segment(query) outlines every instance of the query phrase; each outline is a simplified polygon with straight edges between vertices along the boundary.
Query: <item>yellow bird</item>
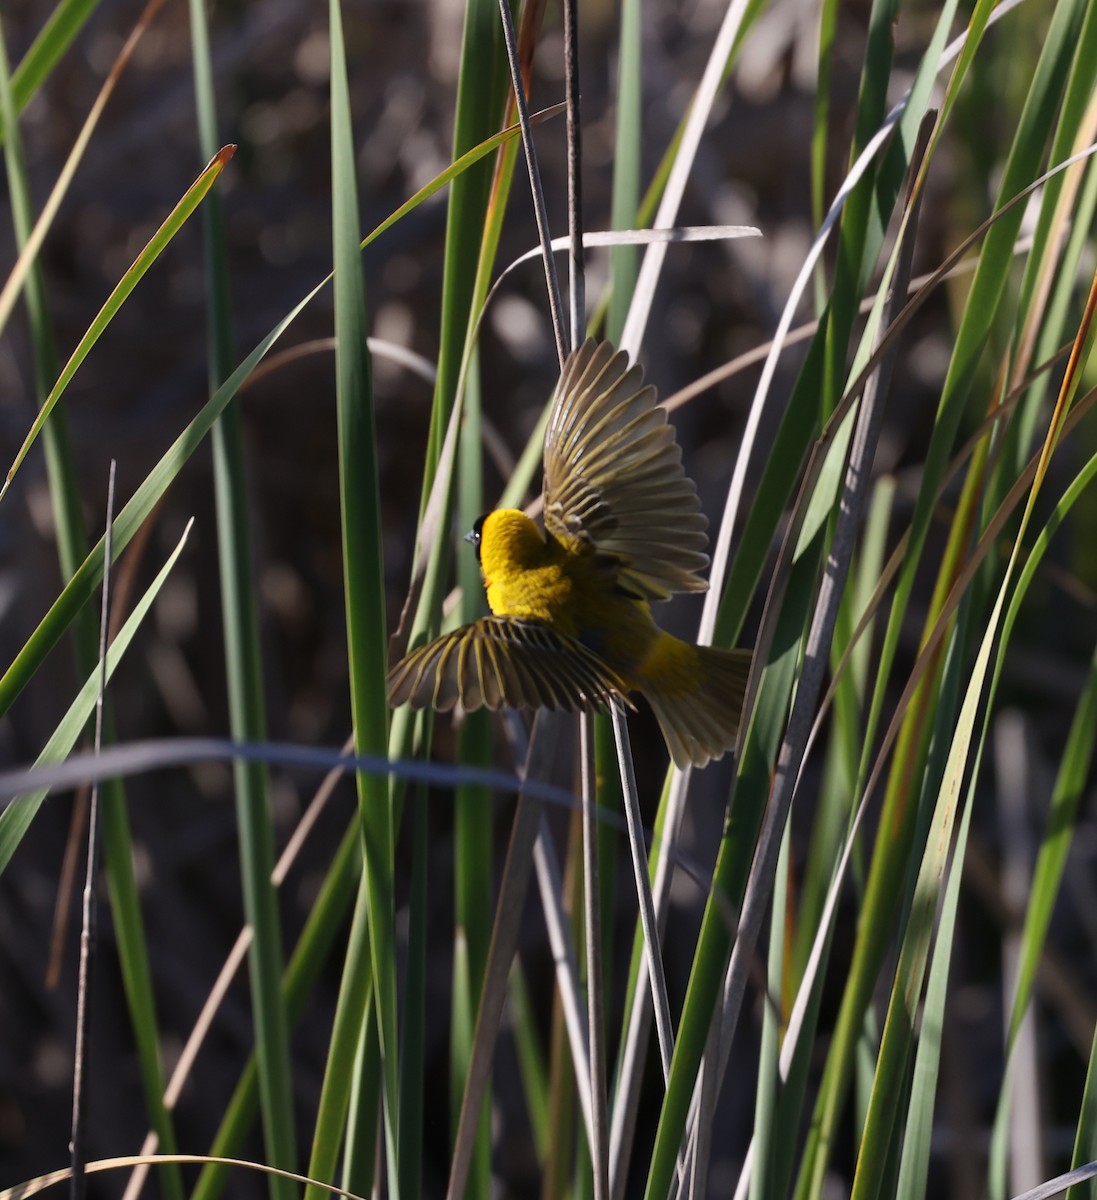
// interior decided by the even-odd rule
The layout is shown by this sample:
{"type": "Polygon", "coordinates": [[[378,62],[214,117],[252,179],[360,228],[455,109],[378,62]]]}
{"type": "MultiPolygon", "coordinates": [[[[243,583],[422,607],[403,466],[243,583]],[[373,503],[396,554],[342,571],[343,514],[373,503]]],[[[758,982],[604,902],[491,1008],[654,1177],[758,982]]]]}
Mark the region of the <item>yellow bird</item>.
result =
{"type": "Polygon", "coordinates": [[[512,707],[575,710],[604,708],[638,691],[653,708],[675,764],[703,766],[732,748],[739,724],[751,657],[750,651],[700,647],[675,638],[655,625],[649,606],[675,593],[706,591],[706,528],[695,486],[683,473],[680,449],[653,387],[644,385],[642,369],[608,343],[589,340],[568,358],[555,392],[544,447],[544,532],[520,510],[496,510],[481,518],[466,538],[476,546],[491,614],[412,651],[389,674],[389,702],[448,711],[459,701],[465,709],[512,707]]]}

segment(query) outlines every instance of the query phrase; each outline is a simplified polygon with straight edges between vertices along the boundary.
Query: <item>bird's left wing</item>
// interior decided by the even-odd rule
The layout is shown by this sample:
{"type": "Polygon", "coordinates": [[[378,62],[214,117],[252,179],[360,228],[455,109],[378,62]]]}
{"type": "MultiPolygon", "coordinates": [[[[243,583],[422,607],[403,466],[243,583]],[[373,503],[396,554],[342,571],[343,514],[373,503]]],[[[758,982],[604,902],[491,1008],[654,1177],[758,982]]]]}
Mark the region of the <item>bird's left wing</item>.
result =
{"type": "Polygon", "coordinates": [[[389,703],[394,707],[406,702],[417,708],[429,707],[448,712],[459,701],[468,712],[482,707],[544,708],[571,711],[602,708],[623,697],[628,685],[606,664],[577,640],[558,633],[542,622],[490,615],[442,636],[410,653],[388,673],[389,703]]]}
{"type": "Polygon", "coordinates": [[[664,409],[657,405],[654,387],[644,385],[642,369],[607,342],[587,341],[568,358],[556,390],[544,445],[545,528],[554,535],[590,543],[598,553],[617,561],[619,584],[640,599],[661,600],[676,592],[705,591],[708,585],[700,574],[708,567],[706,525],[694,484],[686,477],[681,464],[681,452],[664,409]]]}

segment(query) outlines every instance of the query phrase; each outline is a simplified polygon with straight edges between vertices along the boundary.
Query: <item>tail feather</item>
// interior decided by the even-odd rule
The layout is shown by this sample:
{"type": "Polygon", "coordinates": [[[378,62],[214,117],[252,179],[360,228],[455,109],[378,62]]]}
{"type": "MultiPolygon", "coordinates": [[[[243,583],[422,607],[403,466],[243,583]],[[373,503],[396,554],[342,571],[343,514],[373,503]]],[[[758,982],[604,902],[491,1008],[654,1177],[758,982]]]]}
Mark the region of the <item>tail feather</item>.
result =
{"type": "Polygon", "coordinates": [[[638,688],[651,705],[676,766],[702,766],[723,756],[734,744],[738,731],[751,660],[751,651],[693,646],[663,632],[643,668],[638,688]]]}

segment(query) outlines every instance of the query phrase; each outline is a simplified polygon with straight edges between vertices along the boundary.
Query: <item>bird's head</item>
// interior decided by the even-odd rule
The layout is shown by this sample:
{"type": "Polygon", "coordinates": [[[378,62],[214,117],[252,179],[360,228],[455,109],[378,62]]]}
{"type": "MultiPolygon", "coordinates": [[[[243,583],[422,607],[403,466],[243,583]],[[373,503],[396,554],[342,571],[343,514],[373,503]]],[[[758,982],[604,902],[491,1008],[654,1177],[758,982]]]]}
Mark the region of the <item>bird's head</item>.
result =
{"type": "Polygon", "coordinates": [[[464,538],[475,546],[485,582],[515,570],[525,569],[538,564],[545,551],[545,540],[536,524],[520,510],[506,509],[492,512],[478,519],[473,528],[464,538]]]}

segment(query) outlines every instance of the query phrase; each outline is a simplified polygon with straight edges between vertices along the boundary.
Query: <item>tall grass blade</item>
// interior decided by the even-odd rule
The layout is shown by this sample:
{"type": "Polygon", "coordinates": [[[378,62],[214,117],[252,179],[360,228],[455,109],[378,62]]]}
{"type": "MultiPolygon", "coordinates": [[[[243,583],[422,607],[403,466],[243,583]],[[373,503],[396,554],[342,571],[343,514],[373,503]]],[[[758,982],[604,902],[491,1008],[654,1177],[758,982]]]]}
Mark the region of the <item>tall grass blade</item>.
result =
{"type": "MultiPolygon", "coordinates": [[[[276,892],[272,882],[275,836],[269,807],[267,770],[261,763],[237,762],[233,771],[244,907],[253,935],[248,958],[265,1147],[269,1163],[284,1170],[297,1169],[293,1079],[290,1062],[288,1021],[280,986],[283,969],[282,931],[276,892]]],[[[238,741],[264,740],[267,732],[254,565],[249,529],[250,517],[239,397],[229,402],[212,428],[212,442],[220,583],[231,734],[238,741]]],[[[210,391],[214,394],[231,372],[234,354],[224,218],[219,196],[213,193],[203,211],[210,391]]],[[[200,154],[213,156],[218,142],[213,76],[204,0],[190,0],[190,15],[200,154]]],[[[296,1190],[279,1175],[270,1176],[272,1200],[290,1200],[296,1190]]]]}
{"type": "MultiPolygon", "coordinates": [[[[916,809],[913,797],[908,797],[905,781],[920,778],[920,772],[908,757],[913,750],[920,761],[927,741],[912,735],[911,748],[898,752],[883,810],[881,827],[897,831],[874,854],[854,960],[817,1105],[797,1191],[798,1200],[818,1194],[850,1072],[863,1013],[896,918],[900,896],[893,884],[899,864],[907,860],[916,809]]],[[[888,674],[941,479],[975,380],[977,367],[1002,296],[1012,259],[1009,249],[1016,237],[1020,213],[1015,208],[994,224],[985,238],[947,373],[913,518],[911,539],[898,585],[878,670],[878,684],[870,716],[868,746],[883,696],[883,681],[888,674]]],[[[1002,202],[1012,197],[1036,175],[1044,147],[1047,113],[1060,94],[1065,77],[1065,53],[1076,17],[1068,5],[1057,8],[998,193],[1002,202]]],[[[920,714],[931,697],[925,692],[910,712],[908,729],[922,729],[920,714]]]]}
{"type": "Polygon", "coordinates": [[[41,409],[8,471],[0,492],[2,499],[54,406],[63,394],[77,370],[139,281],[202,201],[235,151],[235,147],[225,147],[217,153],[184,195],[118,283],[70,357],[41,409]]]}
{"type": "MultiPolygon", "coordinates": [[[[36,760],[36,766],[62,761],[68,755],[85,728],[95,709],[100,685],[100,673],[97,667],[89,677],[36,760]]],[[[110,679],[182,551],[191,527],[189,522],[183,536],[112,642],[106,658],[106,679],[110,679]]],[[[0,811],[0,873],[5,869],[48,793],[44,788],[23,795],[0,811]]]]}
{"type": "MultiPolygon", "coordinates": [[[[483,511],[480,363],[473,346],[496,253],[518,149],[517,139],[501,146],[493,164],[488,159],[453,182],[448,208],[439,343],[440,368],[434,395],[430,445],[424,483],[432,482],[441,437],[465,380],[457,473],[459,530],[469,530],[483,511]]],[[[450,1066],[450,1124],[456,1136],[486,969],[491,935],[493,879],[486,865],[494,860],[491,795],[485,788],[463,785],[459,791],[454,821],[454,947],[450,1066]]],[[[473,0],[466,7],[454,127],[453,155],[455,159],[494,134],[503,114],[507,72],[497,8],[491,0],[473,0]]],[[[491,1189],[490,1088],[486,1091],[476,1132],[468,1196],[487,1197],[491,1189]]],[[[486,766],[490,762],[491,724],[488,712],[469,713],[459,733],[459,753],[461,764],[486,766]]],[[[459,621],[471,621],[483,613],[483,594],[475,558],[462,546],[457,558],[457,577],[461,592],[459,621]]],[[[438,554],[448,555],[448,525],[443,522],[438,554]]],[[[417,797],[423,823],[430,818],[425,795],[417,797]]],[[[436,608],[427,616],[427,629],[433,633],[438,619],[436,608]]]]}
{"type": "MultiPolygon", "coordinates": [[[[282,982],[285,1007],[291,1026],[300,1021],[322,969],[343,926],[345,915],[353,900],[361,864],[358,829],[356,822],[341,841],[286,969],[282,982]]],[[[220,1126],[210,1148],[211,1156],[231,1157],[239,1154],[258,1114],[258,1072],[254,1052],[241,1074],[239,1081],[224,1109],[220,1126]]],[[[216,1200],[228,1184],[228,1172],[222,1167],[210,1165],[202,1169],[190,1200],[216,1200]]]]}
{"type": "Polygon", "coordinates": [[[1088,359],[1093,345],[1093,320],[1097,307],[1097,279],[1095,275],[1083,320],[1045,439],[1012,552],[967,685],[922,861],[907,930],[903,941],[877,1065],[872,1100],[865,1127],[853,1189],[854,1200],[876,1194],[896,1115],[894,1086],[899,1072],[904,1068],[914,1032],[909,1019],[920,991],[957,800],[968,765],[977,766],[978,756],[969,764],[970,745],[975,731],[975,721],[992,656],[1000,659],[999,627],[1007,593],[1022,548],[1024,536],[1047,471],[1047,463],[1058,442],[1079,382],[1079,373],[1088,359]]]}
{"type": "MultiPolygon", "coordinates": [[[[364,1078],[358,1072],[365,1064],[363,1048],[367,1042],[377,1040],[374,1022],[370,1018],[373,1008],[374,980],[370,950],[368,886],[364,877],[359,884],[327,1056],[323,1085],[313,1136],[308,1173],[312,1178],[334,1181],[352,1099],[358,1109],[373,1109],[381,1089],[377,1077],[364,1078]]],[[[356,1179],[367,1175],[362,1159],[362,1145],[355,1136],[355,1148],[352,1154],[348,1143],[348,1170],[356,1179]]],[[[318,1200],[326,1194],[326,1187],[314,1187],[306,1191],[306,1200],[318,1200]]],[[[371,1157],[377,1134],[374,1126],[371,1137],[366,1133],[371,1157]]]]}
{"type": "MultiPolygon", "coordinates": [[[[369,355],[366,344],[367,318],[359,246],[361,240],[346,57],[339,0],[330,0],[332,211],[340,486],[349,672],[356,753],[386,754],[388,744],[387,653],[377,449],[369,355]]],[[[399,1177],[399,1066],[393,866],[396,829],[387,780],[359,772],[357,779],[364,865],[364,890],[359,903],[368,898],[368,935],[380,1052],[387,1171],[390,1195],[396,1200],[404,1187],[399,1177]]],[[[376,1086],[375,1081],[360,1080],[359,1087],[376,1086]]],[[[362,1029],[367,1025],[364,1010],[359,1015],[362,1029]]],[[[358,952],[353,942],[347,960],[358,952]]]]}
{"type": "MultiPolygon", "coordinates": [[[[45,81],[99,4],[99,0],[60,0],[17,68],[12,78],[12,95],[15,114],[20,114],[45,81]]],[[[6,138],[7,130],[11,128],[11,118],[5,113],[0,128],[0,139],[6,138]]]]}
{"type": "MultiPolygon", "coordinates": [[[[750,14],[748,0],[733,0],[728,5],[710,52],[678,145],[654,223],[656,227],[667,227],[676,223],[678,211],[713,104],[726,77],[729,59],[750,14]]],[[[666,252],[665,244],[654,243],[645,251],[620,341],[620,347],[636,358],[642,343],[654,294],[666,252]]]]}
{"type": "Polygon", "coordinates": [[[141,37],[164,0],[149,0],[145,8],[115,60],[107,79],[102,86],[33,229],[27,236],[19,256],[0,293],[0,331],[6,326],[26,274],[39,252],[48,231],[90,142],[92,134],[122,72],[128,63],[141,37]]]}
{"type": "MultiPolygon", "coordinates": [[[[643,133],[642,110],[642,79],[641,0],[622,0],[618,49],[618,76],[611,223],[614,230],[633,229],[636,223],[640,199],[641,150],[643,133]]],[[[611,290],[606,328],[607,338],[616,344],[620,342],[639,271],[639,250],[633,247],[616,247],[611,252],[611,290]]]]}
{"type": "MultiPolygon", "coordinates": [[[[119,779],[103,781],[102,833],[107,880],[115,926],[119,963],[127,998],[150,1120],[165,1152],[177,1148],[172,1123],[162,1099],[163,1089],[158,1026],[151,973],[135,874],[124,787],[119,779]]],[[[63,401],[44,425],[43,436],[62,578],[69,579],[88,552],[77,474],[63,401]]],[[[21,254],[32,236],[33,215],[20,130],[8,74],[7,55],[0,32],[0,118],[7,133],[4,148],[16,241],[21,254]]],[[[25,279],[25,293],[34,354],[36,397],[41,406],[58,375],[57,352],[41,265],[36,261],[30,264],[25,279]]],[[[89,606],[82,611],[74,629],[77,666],[81,678],[92,674],[100,657],[93,609],[89,606]]],[[[183,1200],[182,1174],[177,1167],[167,1167],[162,1176],[167,1200],[183,1200]]],[[[107,742],[115,740],[112,707],[107,703],[103,716],[103,736],[107,742]]]]}

